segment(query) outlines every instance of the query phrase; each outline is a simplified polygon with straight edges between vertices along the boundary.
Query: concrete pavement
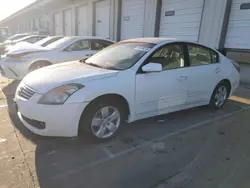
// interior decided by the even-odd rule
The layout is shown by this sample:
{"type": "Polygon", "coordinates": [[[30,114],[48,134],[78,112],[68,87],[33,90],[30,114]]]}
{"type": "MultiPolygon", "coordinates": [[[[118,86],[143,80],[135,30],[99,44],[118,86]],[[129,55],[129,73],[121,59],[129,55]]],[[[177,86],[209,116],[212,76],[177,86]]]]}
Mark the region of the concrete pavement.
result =
{"type": "Polygon", "coordinates": [[[224,108],[218,111],[214,111],[205,107],[201,107],[152,118],[124,126],[122,132],[111,141],[103,143],[97,143],[85,137],[75,138],[50,138],[37,136],[26,129],[18,120],[12,100],[17,82],[10,83],[2,82],[3,94],[8,107],[0,108],[0,188],[27,187],[53,188],[58,187],[62,188],[103,187],[132,187],[141,188],[186,187],[194,188],[207,187],[234,188],[243,187],[248,187],[250,182],[248,176],[250,170],[249,165],[250,132],[249,121],[250,88],[243,86],[239,88],[235,97],[226,104],[224,108]]]}

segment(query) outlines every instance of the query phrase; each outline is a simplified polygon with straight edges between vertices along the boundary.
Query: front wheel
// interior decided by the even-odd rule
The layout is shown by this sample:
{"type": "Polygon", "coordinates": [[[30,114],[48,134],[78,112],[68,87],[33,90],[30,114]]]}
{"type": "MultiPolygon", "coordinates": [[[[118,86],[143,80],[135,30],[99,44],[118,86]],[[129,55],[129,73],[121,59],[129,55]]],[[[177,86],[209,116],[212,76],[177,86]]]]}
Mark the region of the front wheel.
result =
{"type": "Polygon", "coordinates": [[[37,62],[31,65],[29,69],[29,72],[33,72],[33,71],[41,68],[44,67],[51,65],[49,62],[44,61],[41,61],[37,62]]]}
{"type": "Polygon", "coordinates": [[[124,121],[124,112],[120,104],[114,104],[116,103],[107,101],[105,102],[97,103],[93,104],[88,108],[86,113],[84,113],[82,119],[81,117],[80,127],[84,132],[89,134],[92,138],[94,138],[98,140],[106,140],[111,138],[118,133],[119,128],[120,129],[121,125],[124,121]]]}
{"type": "Polygon", "coordinates": [[[209,106],[216,109],[221,108],[225,103],[229,95],[229,89],[227,85],[228,84],[222,83],[216,87],[211,98],[209,106]]]}

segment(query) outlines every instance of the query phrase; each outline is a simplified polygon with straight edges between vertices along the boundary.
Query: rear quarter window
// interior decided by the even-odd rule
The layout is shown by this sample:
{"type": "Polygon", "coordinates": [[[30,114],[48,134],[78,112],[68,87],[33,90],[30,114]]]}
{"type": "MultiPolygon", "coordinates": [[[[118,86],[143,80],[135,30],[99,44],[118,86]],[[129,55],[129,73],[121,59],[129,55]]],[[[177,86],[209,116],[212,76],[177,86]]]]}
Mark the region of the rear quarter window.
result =
{"type": "Polygon", "coordinates": [[[220,61],[219,60],[219,56],[217,52],[211,50],[211,55],[213,64],[214,63],[219,63],[220,61]]]}

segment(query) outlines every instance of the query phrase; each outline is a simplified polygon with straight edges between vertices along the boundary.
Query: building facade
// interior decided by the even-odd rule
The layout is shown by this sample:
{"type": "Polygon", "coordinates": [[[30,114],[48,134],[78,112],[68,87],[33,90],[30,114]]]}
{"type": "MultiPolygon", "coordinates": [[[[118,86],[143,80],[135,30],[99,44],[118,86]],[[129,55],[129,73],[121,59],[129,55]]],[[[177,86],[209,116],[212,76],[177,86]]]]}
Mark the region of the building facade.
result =
{"type": "Polygon", "coordinates": [[[223,51],[247,53],[250,49],[250,10],[250,0],[153,0],[37,0],[32,4],[7,18],[1,22],[2,25],[7,26],[12,34],[16,33],[29,32],[41,29],[48,30],[51,35],[85,35],[102,36],[116,41],[138,37],[167,37],[195,41],[223,51]]]}

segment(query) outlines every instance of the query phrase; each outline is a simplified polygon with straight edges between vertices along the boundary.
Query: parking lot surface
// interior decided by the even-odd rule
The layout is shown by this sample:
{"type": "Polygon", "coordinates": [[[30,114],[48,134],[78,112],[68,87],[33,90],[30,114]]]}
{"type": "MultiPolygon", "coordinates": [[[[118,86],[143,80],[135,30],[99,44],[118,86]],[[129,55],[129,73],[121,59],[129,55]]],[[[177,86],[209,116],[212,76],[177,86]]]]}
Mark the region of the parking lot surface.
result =
{"type": "Polygon", "coordinates": [[[203,187],[237,188],[249,187],[250,159],[250,128],[249,124],[250,116],[250,85],[241,85],[236,93],[221,110],[214,111],[206,107],[201,107],[152,118],[125,125],[117,137],[105,143],[99,143],[92,140],[83,135],[76,138],[49,138],[35,135],[24,127],[17,117],[15,108],[12,101],[18,82],[5,79],[0,77],[0,153],[0,188],[13,188],[53,188],[58,187],[62,188],[123,187],[149,188],[178,187],[198,188],[203,187]]]}

